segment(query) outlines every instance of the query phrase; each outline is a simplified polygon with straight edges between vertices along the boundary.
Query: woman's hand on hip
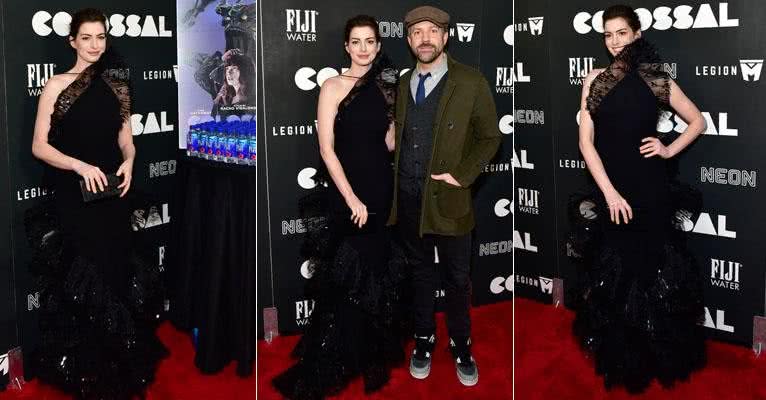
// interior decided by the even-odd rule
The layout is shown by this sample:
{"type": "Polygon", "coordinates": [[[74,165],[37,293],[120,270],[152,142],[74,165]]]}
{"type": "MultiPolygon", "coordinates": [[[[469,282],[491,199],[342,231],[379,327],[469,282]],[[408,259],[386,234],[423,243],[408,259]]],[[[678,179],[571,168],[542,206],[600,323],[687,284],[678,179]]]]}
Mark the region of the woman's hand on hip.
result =
{"type": "Polygon", "coordinates": [[[640,148],[640,153],[644,155],[645,158],[648,158],[657,155],[664,159],[667,159],[673,157],[669,150],[658,138],[654,137],[644,137],[641,142],[644,143],[640,148]]]}

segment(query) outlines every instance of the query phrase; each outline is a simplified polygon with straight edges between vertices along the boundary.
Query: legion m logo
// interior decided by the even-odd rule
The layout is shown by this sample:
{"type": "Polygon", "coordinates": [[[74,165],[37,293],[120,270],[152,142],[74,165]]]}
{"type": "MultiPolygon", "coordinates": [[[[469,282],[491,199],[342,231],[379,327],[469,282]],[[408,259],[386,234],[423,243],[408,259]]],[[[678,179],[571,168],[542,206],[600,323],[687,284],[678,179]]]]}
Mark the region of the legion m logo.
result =
{"type": "Polygon", "coordinates": [[[475,24],[471,23],[456,23],[457,30],[457,34],[459,42],[471,42],[474,32],[475,24]]]}
{"type": "Polygon", "coordinates": [[[537,36],[542,34],[543,28],[544,17],[529,17],[528,20],[529,24],[530,32],[533,36],[537,36]]]}
{"type": "Polygon", "coordinates": [[[748,60],[740,60],[740,68],[742,75],[743,80],[748,81],[754,81],[759,81],[762,69],[764,59],[750,59],[748,60]]]}

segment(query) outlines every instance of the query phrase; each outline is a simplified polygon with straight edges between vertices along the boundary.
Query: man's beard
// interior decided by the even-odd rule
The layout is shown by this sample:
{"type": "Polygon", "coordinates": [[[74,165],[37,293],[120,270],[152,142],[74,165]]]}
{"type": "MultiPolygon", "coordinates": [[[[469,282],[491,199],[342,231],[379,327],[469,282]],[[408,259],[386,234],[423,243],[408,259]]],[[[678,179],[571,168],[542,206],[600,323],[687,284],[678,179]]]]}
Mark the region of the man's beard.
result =
{"type": "MultiPolygon", "coordinates": [[[[426,64],[430,63],[437,59],[442,53],[444,49],[437,49],[437,47],[432,45],[427,46],[428,47],[431,47],[433,50],[430,55],[431,56],[423,56],[416,50],[414,53],[419,62],[426,64]]],[[[422,47],[426,47],[426,46],[421,46],[422,47]]]]}

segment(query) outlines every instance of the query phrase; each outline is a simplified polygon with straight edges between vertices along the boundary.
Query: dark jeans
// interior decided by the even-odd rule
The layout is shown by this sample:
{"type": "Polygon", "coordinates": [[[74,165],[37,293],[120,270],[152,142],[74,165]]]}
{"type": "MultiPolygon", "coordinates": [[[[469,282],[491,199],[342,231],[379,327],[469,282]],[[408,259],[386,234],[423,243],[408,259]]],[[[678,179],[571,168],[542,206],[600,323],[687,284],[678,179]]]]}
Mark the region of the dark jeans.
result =
{"type": "Polygon", "coordinates": [[[421,238],[418,234],[421,210],[421,198],[399,190],[397,230],[409,265],[412,270],[413,307],[413,323],[416,336],[428,336],[435,332],[435,295],[438,288],[440,271],[442,279],[442,286],[445,292],[445,300],[448,332],[451,338],[464,338],[470,336],[470,317],[469,313],[471,288],[470,273],[471,235],[454,236],[434,235],[425,235],[421,238]],[[434,246],[438,247],[439,263],[434,262],[434,246]]]}

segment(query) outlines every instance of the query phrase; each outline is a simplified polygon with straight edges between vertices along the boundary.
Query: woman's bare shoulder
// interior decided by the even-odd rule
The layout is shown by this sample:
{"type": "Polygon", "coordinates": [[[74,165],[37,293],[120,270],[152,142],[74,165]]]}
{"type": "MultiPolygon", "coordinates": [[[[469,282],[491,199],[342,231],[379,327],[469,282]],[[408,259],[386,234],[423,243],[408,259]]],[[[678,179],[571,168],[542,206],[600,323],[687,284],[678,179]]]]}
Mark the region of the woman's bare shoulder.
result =
{"type": "Polygon", "coordinates": [[[55,75],[49,78],[46,83],[43,90],[43,94],[49,96],[56,96],[67,87],[76,79],[78,75],[65,73],[55,75]]]}

